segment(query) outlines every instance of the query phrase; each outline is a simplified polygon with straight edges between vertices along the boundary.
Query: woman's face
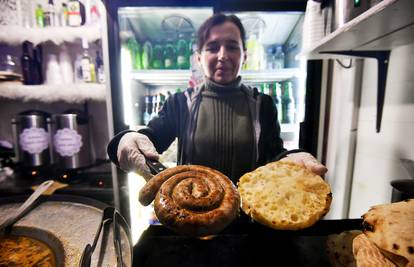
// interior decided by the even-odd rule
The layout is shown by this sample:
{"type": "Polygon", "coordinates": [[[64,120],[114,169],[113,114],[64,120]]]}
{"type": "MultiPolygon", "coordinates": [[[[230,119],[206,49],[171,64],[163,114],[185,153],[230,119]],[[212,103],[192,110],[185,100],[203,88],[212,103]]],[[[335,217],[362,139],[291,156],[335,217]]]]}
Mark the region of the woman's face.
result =
{"type": "Polygon", "coordinates": [[[210,33],[202,48],[200,53],[198,55],[198,61],[203,70],[205,76],[216,83],[222,84],[226,84],[230,83],[236,79],[246,58],[246,54],[243,48],[240,32],[237,26],[231,22],[226,22],[222,24],[214,26],[210,29],[210,33]]]}

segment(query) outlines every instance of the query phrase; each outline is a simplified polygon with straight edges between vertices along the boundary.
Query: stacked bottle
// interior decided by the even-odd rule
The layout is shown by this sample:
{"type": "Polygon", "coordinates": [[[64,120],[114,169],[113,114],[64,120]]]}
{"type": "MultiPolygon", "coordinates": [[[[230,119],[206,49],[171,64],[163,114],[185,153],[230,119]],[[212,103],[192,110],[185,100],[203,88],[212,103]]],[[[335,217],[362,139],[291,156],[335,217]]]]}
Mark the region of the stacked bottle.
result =
{"type": "Polygon", "coordinates": [[[162,93],[153,94],[153,95],[149,94],[145,95],[144,98],[144,111],[142,117],[142,121],[144,125],[148,124],[150,120],[157,116],[162,107],[165,102],[167,97],[166,96],[167,93],[162,92],[162,93]]]}
{"type": "Polygon", "coordinates": [[[292,83],[291,81],[287,81],[283,83],[282,94],[282,123],[290,124],[294,123],[295,111],[295,102],[293,96],[293,90],[292,83]]]}
{"type": "Polygon", "coordinates": [[[266,94],[271,96],[276,106],[278,117],[279,123],[288,124],[292,124],[296,122],[295,119],[296,110],[295,109],[295,101],[293,93],[293,85],[292,81],[287,81],[279,82],[279,81],[267,83],[262,83],[258,85],[251,85],[254,87],[258,88],[261,93],[266,94]]]}
{"type": "Polygon", "coordinates": [[[195,65],[193,56],[195,49],[195,35],[193,34],[191,38],[187,38],[185,34],[179,34],[176,42],[172,38],[168,38],[164,41],[158,40],[153,41],[147,40],[143,42],[140,42],[134,37],[127,38],[126,45],[131,55],[133,70],[158,69],[192,69],[195,65]],[[190,39],[190,41],[186,40],[190,39]]]}
{"type": "MultiPolygon", "coordinates": [[[[53,0],[48,0],[48,4],[44,7],[40,4],[37,4],[34,11],[35,15],[35,26],[39,28],[47,27],[64,26],[72,26],[74,27],[84,25],[86,21],[86,14],[85,7],[80,1],[76,0],[70,0],[66,3],[67,2],[62,2],[60,7],[56,7],[53,0]]],[[[95,4],[91,8],[90,12],[92,12],[90,16],[93,14],[98,14],[98,9],[95,4]]]]}
{"type": "Polygon", "coordinates": [[[82,45],[83,51],[82,55],[78,55],[75,64],[75,82],[79,83],[83,82],[90,83],[105,83],[105,75],[103,61],[101,54],[99,50],[96,51],[96,56],[94,61],[89,52],[89,45],[86,39],[82,39],[82,45]]]}

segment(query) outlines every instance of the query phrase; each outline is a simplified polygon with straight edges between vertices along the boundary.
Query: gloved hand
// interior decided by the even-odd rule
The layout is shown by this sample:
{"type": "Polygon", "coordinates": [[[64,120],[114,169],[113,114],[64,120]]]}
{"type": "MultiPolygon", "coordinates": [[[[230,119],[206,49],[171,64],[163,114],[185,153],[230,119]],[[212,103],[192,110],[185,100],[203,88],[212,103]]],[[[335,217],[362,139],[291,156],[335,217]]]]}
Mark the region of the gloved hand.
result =
{"type": "Polygon", "coordinates": [[[146,135],[141,134],[136,132],[129,132],[122,136],[118,145],[117,154],[117,158],[121,169],[128,172],[132,171],[137,173],[144,177],[147,182],[152,176],[149,168],[146,164],[144,154],[148,159],[158,160],[159,156],[153,144],[146,135]]]}
{"type": "Polygon", "coordinates": [[[316,174],[321,176],[325,174],[326,173],[328,169],[323,165],[314,157],[309,153],[305,152],[296,152],[298,153],[293,153],[289,154],[284,158],[281,159],[281,161],[293,162],[294,163],[302,166],[306,168],[316,174]]]}

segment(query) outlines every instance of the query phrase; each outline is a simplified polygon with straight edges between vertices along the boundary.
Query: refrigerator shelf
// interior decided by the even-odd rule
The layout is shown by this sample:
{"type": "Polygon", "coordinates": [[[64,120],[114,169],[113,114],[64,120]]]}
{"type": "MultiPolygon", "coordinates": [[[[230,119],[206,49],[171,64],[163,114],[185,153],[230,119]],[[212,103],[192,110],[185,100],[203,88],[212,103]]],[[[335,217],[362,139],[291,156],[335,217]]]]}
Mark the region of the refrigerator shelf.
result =
{"type": "Polygon", "coordinates": [[[0,98],[23,101],[21,102],[38,101],[45,103],[61,102],[72,103],[82,103],[87,100],[98,101],[106,101],[106,88],[104,84],[90,84],[86,83],[74,84],[40,85],[24,85],[14,82],[4,82],[0,84],[0,98]]]}
{"type": "MultiPolygon", "coordinates": [[[[152,86],[169,85],[186,85],[191,77],[191,70],[144,70],[142,71],[135,71],[131,73],[131,78],[139,81],[144,84],[152,86]]],[[[256,83],[267,82],[282,81],[296,77],[300,77],[302,75],[302,71],[298,68],[284,68],[286,69],[275,70],[253,71],[241,71],[241,75],[244,82],[249,83],[256,83]]]]}
{"type": "Polygon", "coordinates": [[[50,41],[57,45],[63,44],[65,42],[75,42],[77,39],[84,38],[89,42],[93,42],[101,38],[101,30],[100,25],[95,25],[93,26],[67,27],[57,27],[35,28],[27,28],[19,26],[0,26],[0,43],[5,43],[11,45],[19,45],[25,41],[29,41],[36,45],[45,42],[50,41]]]}

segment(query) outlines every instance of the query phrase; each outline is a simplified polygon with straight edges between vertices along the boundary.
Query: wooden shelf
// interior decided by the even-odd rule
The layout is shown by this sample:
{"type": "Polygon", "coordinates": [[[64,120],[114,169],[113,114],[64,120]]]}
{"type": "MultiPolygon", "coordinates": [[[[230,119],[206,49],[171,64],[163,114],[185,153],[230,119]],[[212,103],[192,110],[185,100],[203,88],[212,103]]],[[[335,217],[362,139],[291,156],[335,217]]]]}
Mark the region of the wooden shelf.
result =
{"type": "Polygon", "coordinates": [[[342,55],[321,55],[320,52],[351,51],[369,51],[388,50],[403,45],[409,44],[414,42],[414,0],[384,0],[357,17],[343,25],[333,32],[325,37],[311,49],[300,54],[299,57],[305,57],[308,59],[324,59],[328,58],[345,57],[342,55]]]}
{"type": "MultiPolygon", "coordinates": [[[[131,78],[139,81],[145,84],[154,86],[167,85],[187,85],[191,75],[191,70],[144,70],[142,71],[135,71],[131,73],[131,78]]],[[[301,73],[301,70],[297,68],[288,68],[284,69],[276,70],[252,71],[242,71],[241,74],[244,82],[251,83],[256,83],[277,81],[281,81],[289,79],[296,77],[300,77],[301,73]]]]}
{"type": "Polygon", "coordinates": [[[23,85],[19,83],[9,82],[0,83],[0,98],[23,101],[23,102],[34,101],[38,101],[46,103],[58,102],[77,103],[82,103],[89,100],[94,101],[106,101],[106,88],[104,84],[90,84],[86,83],[74,84],[48,85],[23,85]]]}
{"type": "Polygon", "coordinates": [[[27,28],[16,26],[0,26],[0,43],[5,43],[11,45],[20,45],[25,41],[29,41],[36,45],[45,42],[49,41],[55,43],[53,44],[59,45],[65,42],[75,42],[77,39],[84,38],[89,42],[93,42],[101,38],[101,29],[98,24],[93,26],[67,27],[57,27],[35,28],[27,28]]]}

